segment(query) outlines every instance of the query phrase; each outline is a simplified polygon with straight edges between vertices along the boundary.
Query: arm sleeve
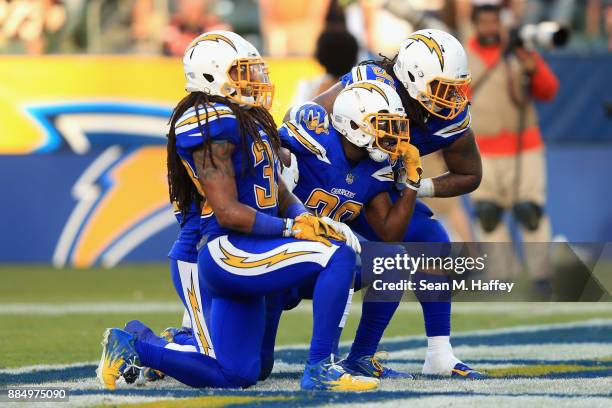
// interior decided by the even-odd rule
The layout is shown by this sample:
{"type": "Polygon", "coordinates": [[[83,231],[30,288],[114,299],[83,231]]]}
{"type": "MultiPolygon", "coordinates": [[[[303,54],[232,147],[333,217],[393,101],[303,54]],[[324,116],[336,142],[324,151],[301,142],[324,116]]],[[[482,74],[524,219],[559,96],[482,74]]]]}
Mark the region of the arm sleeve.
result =
{"type": "Polygon", "coordinates": [[[548,101],[554,98],[558,90],[559,83],[557,78],[548,65],[540,55],[534,54],[536,61],[536,70],[532,77],[531,86],[531,91],[534,98],[541,101],[548,101]]]}
{"type": "Polygon", "coordinates": [[[190,150],[204,143],[207,138],[217,141],[222,140],[228,141],[236,145],[238,144],[240,138],[236,119],[233,113],[228,107],[222,105],[220,106],[210,106],[206,108],[200,106],[197,113],[194,107],[188,110],[176,121],[175,131],[178,149],[190,150]],[[199,115],[199,125],[198,122],[198,113],[199,115]]]}
{"type": "Polygon", "coordinates": [[[294,121],[287,121],[279,129],[279,134],[281,142],[281,145],[289,150],[297,156],[312,155],[325,156],[326,152],[325,146],[321,142],[321,137],[316,136],[328,137],[328,134],[316,135],[316,132],[311,132],[307,130],[302,126],[294,121]]]}

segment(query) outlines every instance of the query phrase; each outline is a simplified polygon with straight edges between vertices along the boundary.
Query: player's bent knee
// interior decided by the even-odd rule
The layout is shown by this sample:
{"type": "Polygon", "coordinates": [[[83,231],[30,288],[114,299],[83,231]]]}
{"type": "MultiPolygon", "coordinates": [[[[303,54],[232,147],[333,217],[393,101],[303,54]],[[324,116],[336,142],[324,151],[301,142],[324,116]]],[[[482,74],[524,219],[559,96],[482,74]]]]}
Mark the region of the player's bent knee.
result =
{"type": "Polygon", "coordinates": [[[345,264],[351,267],[351,271],[354,266],[357,260],[357,256],[355,252],[351,247],[344,243],[341,243],[339,247],[334,253],[330,261],[332,262],[345,264]]]}
{"type": "Polygon", "coordinates": [[[495,203],[487,201],[479,201],[474,204],[475,209],[475,213],[484,231],[489,233],[495,230],[499,224],[501,220],[503,213],[504,209],[495,203]]]}
{"type": "Polygon", "coordinates": [[[252,368],[248,370],[241,370],[240,373],[230,370],[224,370],[224,375],[227,380],[231,385],[231,387],[240,388],[246,388],[256,384],[259,378],[260,374],[260,365],[259,361],[257,367],[252,368]]]}
{"type": "Polygon", "coordinates": [[[266,380],[270,375],[273,369],[274,365],[274,358],[273,354],[268,354],[270,355],[262,355],[261,360],[261,367],[258,380],[261,381],[266,380]]]}
{"type": "Polygon", "coordinates": [[[543,208],[535,202],[528,201],[524,202],[516,203],[513,207],[513,214],[516,220],[526,229],[530,231],[535,231],[538,227],[543,214],[543,208]]]}

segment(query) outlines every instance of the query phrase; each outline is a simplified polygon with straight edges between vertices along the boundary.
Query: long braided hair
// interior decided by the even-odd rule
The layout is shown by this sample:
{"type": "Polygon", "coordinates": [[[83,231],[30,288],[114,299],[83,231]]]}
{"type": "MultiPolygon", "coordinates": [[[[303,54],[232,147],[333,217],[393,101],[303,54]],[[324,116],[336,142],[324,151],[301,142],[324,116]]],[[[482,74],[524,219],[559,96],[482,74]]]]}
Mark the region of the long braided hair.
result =
{"type": "MultiPolygon", "coordinates": [[[[416,100],[411,97],[403,85],[395,89],[400,97],[403,106],[410,121],[423,129],[427,129],[426,122],[430,113],[416,100]]],[[[375,64],[385,70],[395,81],[398,81],[397,77],[394,72],[393,67],[398,56],[398,54],[391,58],[387,57],[382,54],[378,55],[382,58],[379,60],[368,60],[360,62],[359,65],[375,64]]]]}
{"type": "MultiPolygon", "coordinates": [[[[208,117],[210,112],[215,111],[214,103],[221,103],[228,107],[236,117],[238,124],[242,152],[249,160],[243,161],[242,172],[244,176],[247,166],[253,172],[252,160],[248,147],[250,138],[256,143],[263,143],[259,130],[261,129],[268,135],[274,154],[278,154],[280,146],[280,139],[276,125],[270,113],[264,107],[253,107],[249,109],[242,108],[227,98],[208,94],[201,92],[192,92],[183,98],[174,109],[169,122],[170,126],[167,143],[167,165],[170,202],[176,203],[184,218],[193,202],[200,209],[203,198],[188,173],[177,152],[175,127],[178,120],[188,109],[195,107],[198,127],[201,134],[205,136],[208,130],[209,122],[208,117]]],[[[211,137],[204,137],[204,154],[209,156],[211,164],[216,168],[216,164],[212,155],[211,137]]]]}

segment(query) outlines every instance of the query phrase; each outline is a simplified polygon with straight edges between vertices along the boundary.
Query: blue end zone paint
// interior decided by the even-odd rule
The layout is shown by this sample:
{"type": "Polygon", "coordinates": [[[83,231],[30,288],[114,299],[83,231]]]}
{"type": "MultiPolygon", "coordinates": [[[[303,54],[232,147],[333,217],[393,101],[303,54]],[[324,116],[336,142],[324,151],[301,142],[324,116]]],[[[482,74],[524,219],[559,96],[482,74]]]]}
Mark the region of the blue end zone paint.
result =
{"type": "MultiPolygon", "coordinates": [[[[203,390],[184,388],[171,388],[133,387],[112,392],[99,389],[84,389],[71,391],[71,396],[102,395],[117,395],[165,398],[182,398],[210,396],[273,397],[288,397],[301,406],[341,403],[374,403],[400,399],[430,397],[536,397],[555,398],[571,400],[579,398],[612,398],[612,393],[592,394],[585,394],[558,392],[497,393],[491,394],[473,391],[441,391],[423,392],[416,390],[380,391],[356,394],[346,393],[316,393],[300,391],[289,392],[285,391],[229,390],[203,390]]],[[[486,345],[497,346],[527,344],[567,344],[568,348],[573,344],[588,342],[610,343],[612,339],[612,324],[587,326],[554,328],[520,332],[485,334],[475,334],[457,337],[454,344],[473,346],[486,345]]],[[[476,364],[530,365],[551,366],[562,364],[601,368],[602,370],[553,373],[537,377],[527,377],[523,376],[499,378],[491,378],[486,381],[501,381],[513,378],[575,379],[580,378],[603,378],[612,376],[612,361],[584,360],[488,359],[470,361],[476,364]]],[[[95,365],[88,364],[64,369],[52,369],[16,374],[0,374],[0,386],[13,385],[23,385],[53,382],[67,382],[93,378],[95,365]]],[[[306,357],[306,350],[281,350],[276,353],[277,361],[300,365],[306,357]]],[[[383,347],[388,350],[402,350],[425,346],[423,340],[389,341],[383,347]]],[[[299,381],[300,372],[292,373],[272,373],[270,380],[280,380],[299,381]]],[[[276,407],[287,405],[287,401],[265,401],[261,400],[238,405],[252,405],[276,407]]],[[[420,359],[395,359],[391,362],[421,364],[420,359]]]]}
{"type": "MultiPolygon", "coordinates": [[[[452,341],[454,347],[463,346],[476,346],[487,345],[494,346],[540,344],[572,344],[598,342],[606,343],[612,339],[612,325],[559,328],[544,329],[536,331],[516,332],[474,335],[454,337],[452,341]]],[[[403,341],[382,342],[381,348],[389,352],[426,347],[426,340],[412,339],[403,341]]],[[[276,358],[285,361],[305,361],[308,353],[304,350],[281,350],[275,353],[276,358]]],[[[344,354],[349,352],[349,347],[341,347],[340,352],[344,354]]]]}

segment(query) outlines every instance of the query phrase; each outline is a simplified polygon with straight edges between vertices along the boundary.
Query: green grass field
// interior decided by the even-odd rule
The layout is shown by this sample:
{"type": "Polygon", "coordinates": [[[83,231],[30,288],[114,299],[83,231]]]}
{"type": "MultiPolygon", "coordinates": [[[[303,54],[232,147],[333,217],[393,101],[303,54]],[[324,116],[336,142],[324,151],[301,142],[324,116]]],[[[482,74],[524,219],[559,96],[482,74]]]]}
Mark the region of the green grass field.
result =
{"type": "MultiPolygon", "coordinates": [[[[99,357],[101,335],[106,327],[121,327],[128,321],[136,318],[144,321],[157,331],[169,326],[179,326],[182,315],[178,298],[171,283],[167,266],[160,264],[123,266],[112,269],[58,270],[45,266],[22,266],[0,267],[2,282],[0,289],[0,347],[2,354],[0,369],[41,364],[52,364],[94,361],[99,357]],[[112,311],[98,312],[95,308],[104,308],[114,306],[112,311]],[[135,311],[121,311],[130,307],[141,308],[135,311]],[[154,310],[148,311],[150,305],[154,310]]],[[[501,308],[491,311],[492,304],[463,303],[456,305],[453,320],[453,333],[534,324],[566,322],[596,318],[612,318],[612,307],[581,308],[561,303],[558,308],[547,305],[546,313],[538,313],[538,304],[525,305],[523,313],[506,312],[501,308]]],[[[278,344],[306,344],[310,338],[311,316],[308,301],[297,309],[284,314],[279,331],[278,344]]],[[[424,334],[423,322],[418,304],[409,302],[402,305],[384,335],[388,337],[424,334]]],[[[354,307],[342,337],[345,341],[353,338],[359,318],[359,295],[355,295],[354,307]]]]}

